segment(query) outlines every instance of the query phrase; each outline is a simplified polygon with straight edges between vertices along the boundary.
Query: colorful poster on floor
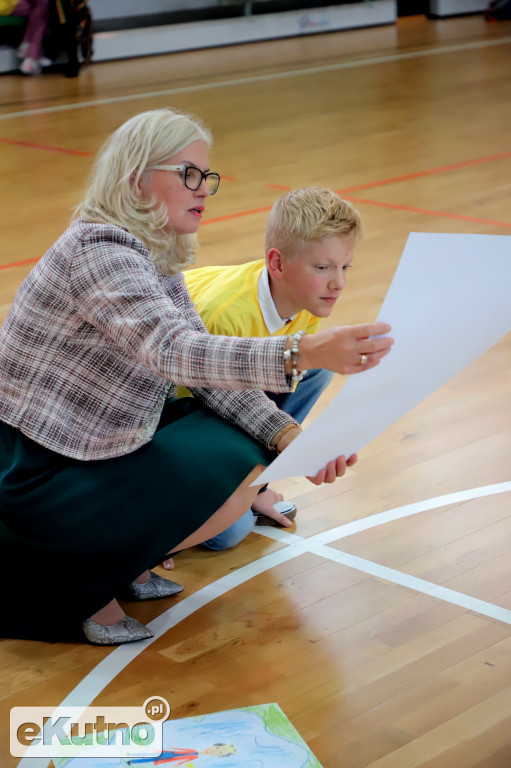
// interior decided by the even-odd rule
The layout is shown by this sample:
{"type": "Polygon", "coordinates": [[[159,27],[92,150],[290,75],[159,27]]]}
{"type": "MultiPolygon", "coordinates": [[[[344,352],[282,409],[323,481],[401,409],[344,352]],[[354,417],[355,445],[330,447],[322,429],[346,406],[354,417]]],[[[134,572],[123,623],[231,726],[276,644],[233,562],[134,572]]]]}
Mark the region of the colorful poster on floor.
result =
{"type": "Polygon", "coordinates": [[[157,765],[166,768],[267,768],[323,768],[319,762],[276,702],[203,715],[166,721],[163,725],[163,753],[153,758],[97,758],[78,757],[67,760],[55,761],[55,768],[152,768],[157,765]]]}

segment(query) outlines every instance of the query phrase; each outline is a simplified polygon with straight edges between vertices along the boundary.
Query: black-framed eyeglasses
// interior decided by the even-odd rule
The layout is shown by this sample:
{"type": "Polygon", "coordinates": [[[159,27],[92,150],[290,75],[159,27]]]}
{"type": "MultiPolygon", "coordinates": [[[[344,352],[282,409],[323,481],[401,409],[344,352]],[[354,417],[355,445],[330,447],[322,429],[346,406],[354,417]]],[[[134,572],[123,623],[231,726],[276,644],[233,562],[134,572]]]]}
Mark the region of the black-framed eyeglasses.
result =
{"type": "Polygon", "coordinates": [[[187,188],[193,191],[198,190],[204,179],[212,196],[217,192],[220,182],[220,175],[215,172],[204,172],[192,165],[186,165],[157,165],[151,166],[151,169],[159,170],[176,171],[181,172],[183,185],[187,188]]]}

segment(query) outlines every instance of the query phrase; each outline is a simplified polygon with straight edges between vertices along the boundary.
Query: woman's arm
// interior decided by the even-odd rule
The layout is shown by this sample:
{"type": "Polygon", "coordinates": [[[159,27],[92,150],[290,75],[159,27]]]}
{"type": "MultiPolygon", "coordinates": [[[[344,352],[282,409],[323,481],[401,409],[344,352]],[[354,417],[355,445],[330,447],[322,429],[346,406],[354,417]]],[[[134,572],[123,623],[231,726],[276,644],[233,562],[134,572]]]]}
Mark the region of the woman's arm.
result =
{"type": "MultiPolygon", "coordinates": [[[[353,466],[358,460],[357,454],[352,454],[350,457],[340,456],[330,462],[314,476],[308,476],[308,479],[314,484],[319,485],[325,483],[333,483],[337,478],[341,477],[345,474],[347,467],[353,466]]],[[[279,455],[292,441],[298,437],[302,430],[297,424],[296,427],[290,426],[284,427],[276,439],[276,450],[279,455]]]]}
{"type": "MultiPolygon", "coordinates": [[[[80,238],[71,262],[71,289],[77,310],[84,319],[136,360],[162,378],[187,386],[210,408],[248,432],[264,445],[271,446],[280,430],[294,421],[275,407],[261,391],[285,392],[291,389],[291,365],[284,362],[284,351],[294,341],[287,337],[256,339],[210,336],[191,302],[182,274],[171,277],[159,275],[149,257],[145,246],[127,233],[115,227],[95,227],[85,231],[80,238]]],[[[365,369],[373,366],[390,348],[391,340],[370,341],[367,335],[387,330],[383,323],[324,330],[299,342],[298,368],[322,367],[343,373],[363,369],[360,364],[360,354],[369,356],[365,369]]]]}
{"type": "Polygon", "coordinates": [[[163,379],[190,387],[212,387],[226,389],[258,389],[279,392],[291,391],[291,382],[285,372],[283,354],[286,341],[285,337],[262,339],[210,336],[191,305],[182,275],[169,279],[158,274],[142,243],[116,227],[98,227],[83,234],[75,248],[70,268],[70,286],[77,312],[89,324],[144,366],[163,379]],[[191,322],[191,312],[196,322],[191,322]]]}
{"type": "Polygon", "coordinates": [[[249,390],[241,391],[206,388],[192,388],[192,394],[209,408],[228,421],[236,425],[263,445],[270,449],[275,449],[276,440],[282,431],[291,425],[300,431],[299,426],[295,420],[286,413],[278,409],[274,402],[267,397],[262,390],[249,390]]]}

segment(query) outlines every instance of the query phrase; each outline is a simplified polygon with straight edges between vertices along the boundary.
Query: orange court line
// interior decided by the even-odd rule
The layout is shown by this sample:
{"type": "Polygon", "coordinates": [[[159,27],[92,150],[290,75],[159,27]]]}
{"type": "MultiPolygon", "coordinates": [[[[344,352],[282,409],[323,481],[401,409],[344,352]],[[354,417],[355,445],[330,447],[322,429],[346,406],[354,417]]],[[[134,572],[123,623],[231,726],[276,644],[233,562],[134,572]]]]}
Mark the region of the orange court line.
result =
{"type": "Polygon", "coordinates": [[[291,187],[284,185],[268,183],[265,185],[269,188],[282,190],[287,191],[291,189],[291,187]]]}
{"type": "MultiPolygon", "coordinates": [[[[485,219],[446,212],[436,211],[408,206],[364,199],[346,195],[345,199],[358,203],[390,208],[400,210],[420,213],[433,216],[450,218],[492,225],[500,227],[511,228],[511,223],[485,219]]],[[[260,213],[270,211],[273,205],[269,205],[260,208],[228,214],[203,221],[202,226],[260,213]]],[[[31,259],[0,265],[0,270],[18,267],[28,264],[37,262],[40,257],[31,259]]]]}
{"type": "Polygon", "coordinates": [[[345,199],[353,202],[384,207],[413,212],[440,217],[444,217],[486,224],[502,227],[511,228],[511,223],[498,221],[452,213],[425,209],[378,201],[364,199],[350,196],[346,196],[345,199]]]}
{"type": "Polygon", "coordinates": [[[75,155],[84,156],[91,156],[93,153],[80,150],[44,145],[26,141],[9,139],[0,137],[0,142],[13,145],[21,146],[29,148],[38,149],[75,155]]]}
{"type": "Polygon", "coordinates": [[[369,183],[347,187],[338,190],[338,194],[343,194],[347,192],[387,185],[417,178],[428,175],[435,174],[461,168],[511,157],[511,152],[500,153],[500,154],[473,159],[422,171],[418,171],[403,175],[369,183]]]}
{"type": "Polygon", "coordinates": [[[263,212],[270,211],[273,205],[269,205],[260,208],[228,214],[218,217],[206,220],[202,222],[202,226],[208,224],[215,223],[232,219],[245,216],[259,213],[263,212]]]}
{"type": "MultiPolygon", "coordinates": [[[[337,194],[343,194],[346,192],[354,191],[382,186],[409,180],[461,168],[511,157],[511,152],[500,153],[500,154],[473,159],[421,171],[411,172],[411,173],[363,184],[346,187],[337,190],[337,194]]],[[[291,190],[293,187],[277,184],[267,183],[266,186],[274,189],[291,190]]]]}
{"type": "MultiPolygon", "coordinates": [[[[220,222],[253,214],[270,211],[273,206],[269,205],[261,208],[229,214],[211,219],[206,220],[202,222],[202,226],[207,224],[220,222]]],[[[37,257],[31,259],[0,265],[0,270],[3,270],[17,267],[36,262],[42,257],[37,257]]]]}
{"type": "Polygon", "coordinates": [[[8,264],[0,265],[0,270],[3,270],[17,267],[37,262],[41,257],[36,257],[34,258],[33,258],[17,262],[13,262],[8,264]]]}
{"type": "MultiPolygon", "coordinates": [[[[55,146],[39,144],[27,141],[9,139],[0,137],[0,143],[5,143],[7,144],[21,146],[29,148],[38,149],[82,156],[89,157],[94,154],[91,152],[55,146]]],[[[233,176],[221,175],[221,179],[224,181],[237,181],[233,176]]]]}

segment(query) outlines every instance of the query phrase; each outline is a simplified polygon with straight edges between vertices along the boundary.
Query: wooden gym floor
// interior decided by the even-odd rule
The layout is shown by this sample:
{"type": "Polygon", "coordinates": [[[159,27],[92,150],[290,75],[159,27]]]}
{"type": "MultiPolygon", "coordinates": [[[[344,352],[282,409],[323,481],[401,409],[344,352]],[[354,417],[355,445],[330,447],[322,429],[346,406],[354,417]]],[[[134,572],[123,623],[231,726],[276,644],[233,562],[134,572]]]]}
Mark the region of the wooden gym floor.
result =
{"type": "MultiPolygon", "coordinates": [[[[130,606],[129,612],[147,623],[161,615],[160,636],[141,652],[138,644],[116,650],[89,646],[0,640],[1,767],[43,765],[9,756],[8,716],[12,706],[73,704],[138,705],[154,694],[167,698],[174,718],[277,701],[325,768],[508,768],[511,764],[511,418],[510,414],[511,340],[508,336],[364,449],[356,467],[334,485],[316,488],[302,478],[273,484],[298,505],[297,524],[290,531],[255,532],[233,551],[217,554],[196,549],[178,555],[173,577],[186,587],[177,599],[130,606]],[[366,521],[356,533],[342,527],[319,553],[313,537],[354,521],[366,521]],[[346,565],[331,557],[341,552],[359,558],[346,565]]],[[[34,79],[8,74],[0,77],[1,236],[0,267],[0,309],[2,319],[22,278],[66,226],[82,190],[95,150],[112,130],[135,112],[166,105],[200,115],[215,133],[211,165],[224,176],[219,195],[209,201],[200,236],[199,264],[240,262],[261,257],[267,211],[283,189],[314,184],[328,185],[353,201],[365,218],[366,232],[344,294],[328,323],[352,323],[375,319],[410,231],[510,234],[511,24],[471,16],[437,21],[411,16],[394,26],[94,65],[70,81],[57,74],[34,79]]],[[[338,376],[314,413],[334,397],[344,381],[338,376]]],[[[33,594],[26,596],[27,610],[38,598],[36,572],[33,594]]],[[[477,302],[478,274],[473,274],[473,301],[477,302]]]]}

